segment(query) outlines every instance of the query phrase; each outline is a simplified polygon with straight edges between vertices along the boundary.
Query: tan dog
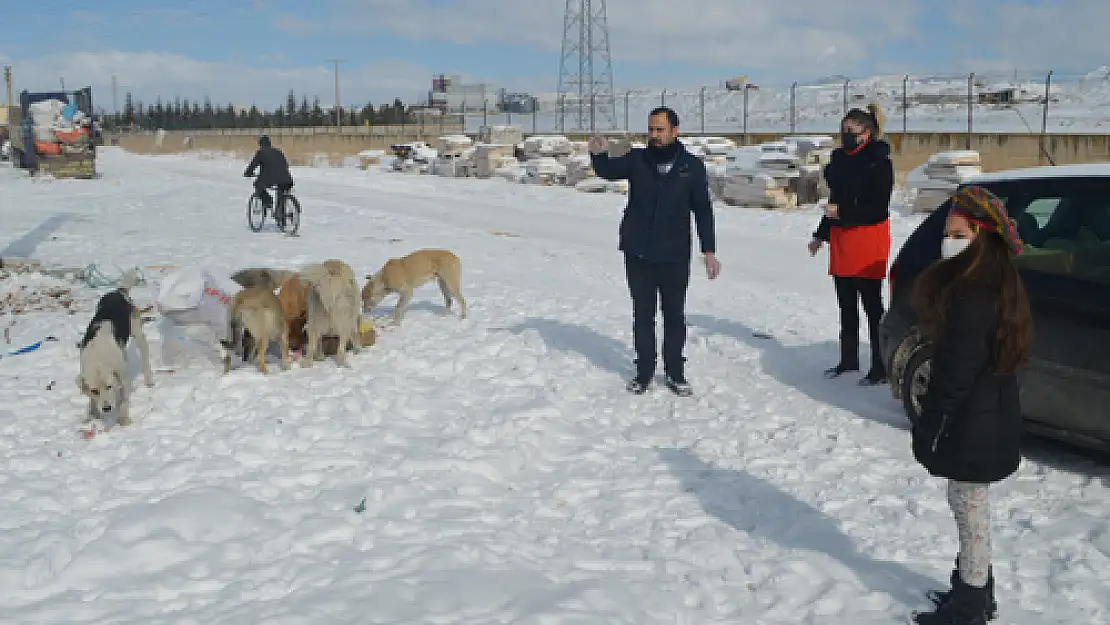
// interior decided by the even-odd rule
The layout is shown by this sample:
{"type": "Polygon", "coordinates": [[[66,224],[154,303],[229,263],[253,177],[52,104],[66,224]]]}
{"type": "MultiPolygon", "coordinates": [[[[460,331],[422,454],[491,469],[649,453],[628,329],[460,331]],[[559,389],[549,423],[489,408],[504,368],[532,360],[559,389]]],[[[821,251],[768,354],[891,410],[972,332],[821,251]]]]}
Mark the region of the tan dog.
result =
{"type": "Polygon", "coordinates": [[[424,249],[416,251],[402,258],[393,258],[387,261],[379,272],[367,277],[367,282],[362,291],[363,311],[370,312],[390,294],[399,293],[399,299],[393,314],[393,325],[400,325],[415,289],[433,279],[437,280],[445,302],[444,315],[451,311],[452,298],[459,300],[461,320],[467,318],[467,306],[460,289],[461,273],[461,262],[455,254],[447,250],[424,249]]]}
{"type": "Polygon", "coordinates": [[[286,323],[288,340],[290,349],[295,351],[303,350],[307,340],[306,328],[307,318],[307,305],[309,290],[309,286],[301,280],[299,274],[292,274],[283,280],[278,291],[278,297],[281,302],[286,323]]]}
{"type": "Polygon", "coordinates": [[[300,279],[309,286],[307,305],[307,346],[301,361],[302,366],[309,367],[318,356],[322,358],[322,337],[327,336],[337,336],[336,353],[337,365],[348,367],[347,347],[359,354],[362,347],[359,334],[361,318],[357,280],[351,267],[340,260],[329,260],[322,263],[305,267],[300,273],[300,279]]]}
{"type": "Polygon", "coordinates": [[[281,301],[272,291],[262,287],[247,287],[234,296],[228,309],[228,339],[222,343],[225,349],[224,358],[224,375],[230,371],[231,363],[231,354],[237,345],[243,347],[243,359],[248,361],[250,348],[244,336],[244,331],[250,335],[249,343],[257,353],[259,368],[264,375],[268,374],[265,357],[271,341],[275,338],[279,341],[282,368],[286,370],[290,368],[287,327],[281,301]]]}
{"type": "Polygon", "coordinates": [[[292,271],[268,268],[248,268],[236,272],[231,276],[232,280],[244,288],[249,287],[258,287],[267,288],[272,291],[276,290],[283,281],[295,272],[292,271]]]}

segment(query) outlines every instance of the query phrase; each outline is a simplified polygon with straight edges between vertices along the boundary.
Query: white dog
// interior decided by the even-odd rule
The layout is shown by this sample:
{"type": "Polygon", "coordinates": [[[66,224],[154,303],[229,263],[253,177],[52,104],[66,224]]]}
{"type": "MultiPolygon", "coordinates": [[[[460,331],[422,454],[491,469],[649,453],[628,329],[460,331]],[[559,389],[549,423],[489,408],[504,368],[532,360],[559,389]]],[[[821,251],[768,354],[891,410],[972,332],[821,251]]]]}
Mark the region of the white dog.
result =
{"type": "Polygon", "coordinates": [[[307,342],[304,355],[301,359],[302,366],[310,367],[319,354],[322,359],[321,337],[326,336],[337,336],[339,340],[336,355],[338,366],[348,366],[347,345],[357,354],[361,351],[360,331],[361,317],[360,293],[356,278],[350,266],[340,260],[328,260],[323,263],[307,266],[300,273],[300,279],[310,287],[307,299],[307,321],[306,326],[307,342]]]}
{"type": "Polygon", "coordinates": [[[133,304],[129,292],[137,278],[134,269],[123,276],[120,287],[106,294],[101,298],[83,339],[78,344],[80,363],[80,371],[76,379],[77,385],[89,399],[88,420],[113,416],[121,427],[130,425],[126,348],[129,339],[134,338],[141,356],[145,385],[151,388],[154,383],[149,357],[149,346],[142,329],[142,314],[133,304]]]}

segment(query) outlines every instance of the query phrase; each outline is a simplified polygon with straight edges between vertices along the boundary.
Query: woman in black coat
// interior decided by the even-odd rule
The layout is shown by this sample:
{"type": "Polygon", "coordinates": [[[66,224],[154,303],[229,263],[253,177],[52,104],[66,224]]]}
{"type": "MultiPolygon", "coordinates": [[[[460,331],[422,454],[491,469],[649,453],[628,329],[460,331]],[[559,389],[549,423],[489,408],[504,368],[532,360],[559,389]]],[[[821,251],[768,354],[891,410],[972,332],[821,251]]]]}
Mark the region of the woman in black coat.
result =
{"type": "Polygon", "coordinates": [[[984,625],[995,613],[991,565],[988,484],[1005,479],[1018,469],[1023,428],[1016,370],[1027,361],[1032,328],[1028,298],[1012,257],[1022,251],[1022,244],[1001,200],[985,189],[973,186],[961,189],[951,201],[941,260],[919,276],[914,295],[914,306],[933,345],[930,381],[912,437],[914,456],[932,475],[948,479],[948,500],[956,520],[960,549],[950,591],[935,594],[936,611],[914,616],[919,625],[984,625]]]}
{"type": "Polygon", "coordinates": [[[891,234],[889,205],[894,184],[894,168],[890,156],[890,145],[882,138],[882,112],[873,104],[866,109],[851,109],[841,121],[841,147],[833,151],[823,174],[830,191],[829,203],[808,247],[812,256],[825,244],[829,244],[829,273],[833,278],[840,314],[840,358],[837,365],[825,371],[826,377],[834,378],[859,369],[859,308],[861,300],[866,317],[871,351],[871,365],[860,384],[870,386],[884,383],[888,380],[879,346],[879,326],[883,314],[882,285],[888,274],[891,234]]]}

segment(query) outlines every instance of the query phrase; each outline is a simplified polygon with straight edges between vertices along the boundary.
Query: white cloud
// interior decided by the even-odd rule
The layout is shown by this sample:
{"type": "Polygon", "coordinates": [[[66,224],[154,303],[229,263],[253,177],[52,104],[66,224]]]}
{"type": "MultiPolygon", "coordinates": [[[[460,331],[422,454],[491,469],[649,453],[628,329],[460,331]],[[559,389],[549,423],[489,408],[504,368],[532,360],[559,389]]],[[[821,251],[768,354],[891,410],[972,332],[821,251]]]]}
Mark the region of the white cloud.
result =
{"type": "Polygon", "coordinates": [[[1103,0],[1051,0],[1036,4],[1007,0],[985,2],[981,0],[968,7],[975,10],[971,15],[969,29],[976,37],[969,38],[964,45],[973,49],[975,58],[1000,62],[1018,69],[1063,69],[1074,70],[1107,64],[1110,59],[1106,45],[1106,26],[1110,21],[1110,3],[1103,0]]]}
{"type": "MultiPolygon", "coordinates": [[[[57,88],[58,79],[65,79],[67,89],[92,85],[95,105],[110,110],[112,106],[111,75],[116,74],[119,86],[118,106],[123,107],[124,93],[132,91],[135,99],[151,104],[159,96],[166,100],[176,96],[200,101],[207,95],[218,103],[272,108],[283,104],[289,89],[294,89],[298,95],[319,96],[324,107],[334,103],[334,74],[332,68],[322,63],[314,67],[259,67],[259,63],[202,61],[164,52],[89,52],[56,55],[27,59],[8,59],[0,55],[0,63],[12,65],[16,89],[45,90],[57,88]]],[[[430,85],[431,70],[402,60],[382,60],[363,64],[348,63],[340,66],[341,94],[343,106],[362,105],[369,101],[390,103],[397,96],[410,103],[425,94],[430,85]]]]}
{"type": "MultiPolygon", "coordinates": [[[[772,72],[788,71],[794,74],[848,72],[888,42],[917,37],[914,24],[920,9],[919,0],[857,0],[850,6],[827,0],[686,0],[608,0],[607,5],[611,50],[617,74],[622,61],[650,62],[657,60],[726,67],[749,67],[772,72]]],[[[448,4],[433,0],[339,0],[342,16],[332,26],[365,31],[386,31],[417,40],[470,44],[483,41],[520,45],[554,53],[556,63],[562,43],[564,3],[552,0],[529,3],[525,11],[520,0],[477,0],[448,4]]],[[[672,82],[674,77],[660,76],[660,83],[672,82]]]]}
{"type": "MultiPolygon", "coordinates": [[[[1110,20],[1110,2],[1095,0],[967,0],[939,3],[934,0],[855,0],[849,4],[827,0],[607,0],[608,18],[617,87],[641,86],[621,84],[621,63],[679,62],[691,64],[690,75],[706,76],[705,68],[752,70],[756,82],[781,82],[828,74],[860,75],[867,66],[900,73],[926,68],[932,71],[992,70],[1004,67],[1032,70],[1054,67],[1075,70],[1107,64],[1104,27],[1110,20]],[[888,52],[908,43],[932,52],[913,62],[888,60],[888,52]],[[931,27],[947,20],[949,28],[928,33],[922,25],[929,18],[931,27]]],[[[463,45],[485,42],[520,46],[552,54],[551,63],[541,71],[554,75],[562,40],[564,1],[546,0],[523,3],[518,0],[470,0],[450,3],[439,0],[334,0],[332,7],[314,6],[312,18],[327,28],[365,33],[388,32],[418,41],[440,41],[463,45]]],[[[662,75],[651,84],[690,88],[682,76],[662,75]]],[[[481,74],[480,68],[463,68],[481,74]]],[[[495,76],[496,68],[483,72],[495,76]]]]}
{"type": "MultiPolygon", "coordinates": [[[[1110,3],[1093,0],[1045,0],[1038,5],[1025,0],[967,0],[954,4],[922,0],[855,0],[850,6],[828,0],[607,0],[617,90],[644,87],[692,89],[744,71],[757,83],[782,83],[835,73],[862,78],[867,66],[884,73],[1033,71],[1054,68],[1060,73],[1108,64],[1102,29],[1110,20],[1110,3]],[[918,25],[925,12],[942,12],[949,31],[923,32],[918,25]],[[904,44],[936,52],[914,63],[886,52],[904,44]],[[628,79],[627,64],[636,63],[636,79],[628,79]],[[675,64],[690,68],[675,76],[675,64]],[[653,64],[660,66],[658,77],[650,74],[653,64]]],[[[343,102],[383,101],[397,96],[409,102],[425,96],[432,73],[447,72],[527,91],[553,91],[556,85],[565,3],[559,0],[466,0],[322,0],[299,11],[274,12],[273,2],[253,0],[243,10],[260,14],[282,37],[290,33],[348,39],[371,39],[385,32],[415,41],[394,53],[401,58],[411,49],[433,50],[437,42],[465,45],[489,42],[537,51],[544,56],[543,67],[522,67],[514,61],[479,63],[446,55],[432,69],[406,60],[353,61],[341,65],[343,102]]],[[[68,84],[93,84],[99,105],[111,106],[110,75],[118,74],[121,94],[130,88],[143,101],[180,96],[195,99],[210,95],[215,101],[277,106],[290,88],[329,104],[333,98],[333,77],[326,50],[310,61],[287,61],[271,54],[209,62],[164,52],[90,52],[27,58],[23,48],[14,62],[16,80],[32,89],[52,88],[62,76],[68,84]]],[[[210,17],[186,14],[177,9],[153,9],[142,16],[146,23],[180,23],[196,31],[210,17]]],[[[98,16],[76,12],[69,17],[89,23],[98,16]]],[[[76,49],[103,49],[77,41],[76,49]]]]}

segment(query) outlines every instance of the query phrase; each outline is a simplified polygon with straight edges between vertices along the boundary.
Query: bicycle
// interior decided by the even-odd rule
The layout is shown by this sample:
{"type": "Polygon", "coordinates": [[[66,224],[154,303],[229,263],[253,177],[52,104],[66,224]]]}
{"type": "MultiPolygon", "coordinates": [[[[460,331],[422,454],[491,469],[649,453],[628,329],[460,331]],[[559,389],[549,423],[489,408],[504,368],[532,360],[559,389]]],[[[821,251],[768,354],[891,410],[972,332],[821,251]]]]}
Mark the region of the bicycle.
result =
{"type": "MultiPolygon", "coordinates": [[[[270,214],[278,227],[289,236],[297,236],[299,229],[301,208],[299,201],[293,193],[291,188],[277,188],[270,214]],[[283,214],[284,220],[278,217],[283,214]]],[[[261,232],[267,213],[260,196],[255,192],[249,196],[247,211],[248,225],[253,232],[261,232]]]]}

